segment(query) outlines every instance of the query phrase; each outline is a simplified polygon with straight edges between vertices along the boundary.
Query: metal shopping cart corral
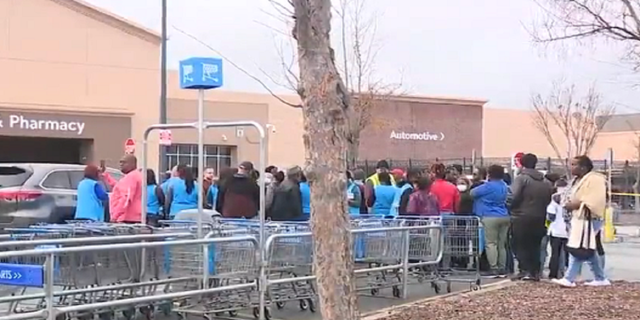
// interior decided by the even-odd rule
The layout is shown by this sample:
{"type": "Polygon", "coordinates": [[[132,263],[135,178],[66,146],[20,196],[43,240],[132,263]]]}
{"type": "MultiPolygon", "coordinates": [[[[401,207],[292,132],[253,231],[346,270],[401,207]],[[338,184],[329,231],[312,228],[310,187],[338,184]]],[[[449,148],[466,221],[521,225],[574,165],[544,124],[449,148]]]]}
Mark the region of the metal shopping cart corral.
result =
{"type": "MultiPolygon", "coordinates": [[[[0,274],[10,271],[27,276],[31,281],[13,281],[12,284],[24,284],[43,289],[44,293],[21,298],[34,298],[34,296],[42,296],[46,297],[33,311],[27,311],[21,315],[10,315],[5,319],[35,319],[39,318],[74,319],[93,319],[97,314],[101,319],[114,317],[110,310],[119,310],[136,306],[144,306],[173,301],[187,297],[203,297],[208,294],[219,292],[219,288],[209,288],[205,286],[201,289],[176,293],[156,292],[147,292],[146,296],[122,297],[100,300],[94,300],[64,305],[57,304],[59,297],[68,295],[72,290],[60,291],[54,285],[54,278],[56,256],[76,252],[93,252],[117,250],[136,248],[148,248],[179,246],[194,246],[206,251],[210,244],[221,245],[227,243],[232,243],[248,242],[253,244],[253,252],[257,253],[258,241],[253,237],[244,237],[222,238],[210,238],[164,242],[148,242],[93,245],[48,249],[44,251],[32,250],[25,250],[10,252],[1,252],[0,257],[5,258],[14,257],[45,256],[45,265],[4,265],[0,266],[0,274]]],[[[254,288],[258,285],[256,281],[242,285],[235,285],[236,290],[242,287],[249,288],[254,288]]],[[[105,287],[84,289],[85,293],[91,292],[95,293],[99,290],[104,291],[105,287]]],[[[208,283],[209,274],[205,273],[201,278],[203,284],[208,283]]],[[[127,284],[132,288],[138,284],[127,284]]]]}
{"type": "MultiPolygon", "coordinates": [[[[157,274],[150,275],[146,281],[141,275],[145,274],[144,264],[140,264],[145,255],[138,256],[143,250],[125,249],[127,250],[107,250],[96,252],[87,251],[81,252],[61,253],[56,256],[53,262],[53,283],[56,287],[55,306],[60,307],[123,299],[154,294],[163,283],[157,281],[157,274]]],[[[0,244],[3,249],[22,250],[42,250],[79,247],[89,244],[115,244],[151,240],[157,236],[148,233],[148,228],[142,226],[140,234],[132,235],[135,226],[127,226],[90,223],[74,223],[66,225],[41,225],[31,228],[12,230],[14,241],[4,242],[0,244]],[[19,241],[25,239],[29,241],[19,241]]],[[[44,296],[40,293],[27,292],[27,286],[12,286],[21,291],[19,296],[0,296],[0,304],[7,305],[7,313],[22,313],[40,309],[44,303],[44,296]]],[[[118,309],[98,310],[92,313],[70,314],[66,316],[81,319],[93,318],[96,313],[103,319],[112,318],[116,311],[120,311],[127,317],[133,317],[137,306],[142,313],[150,314],[153,306],[143,305],[118,309]]],[[[7,257],[2,262],[10,266],[43,266],[45,256],[38,255],[31,256],[7,257]]],[[[145,265],[151,266],[157,263],[150,259],[145,265]]],[[[153,258],[150,254],[146,258],[153,258]]]]}

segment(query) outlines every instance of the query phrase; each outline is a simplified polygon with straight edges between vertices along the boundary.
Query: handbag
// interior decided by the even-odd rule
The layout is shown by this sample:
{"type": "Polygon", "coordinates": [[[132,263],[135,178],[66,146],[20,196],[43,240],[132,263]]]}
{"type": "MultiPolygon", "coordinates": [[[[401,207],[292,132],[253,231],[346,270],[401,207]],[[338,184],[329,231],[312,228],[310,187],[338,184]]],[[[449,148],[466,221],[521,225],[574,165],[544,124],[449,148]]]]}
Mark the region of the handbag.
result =
{"type": "Polygon", "coordinates": [[[567,252],[576,258],[580,260],[588,260],[594,255],[596,250],[590,248],[590,242],[591,232],[593,232],[592,217],[591,212],[589,208],[585,206],[581,209],[584,210],[587,226],[582,231],[580,244],[578,248],[566,247],[567,252]],[[585,236],[585,231],[586,233],[587,244],[585,246],[584,242],[585,236]]]}

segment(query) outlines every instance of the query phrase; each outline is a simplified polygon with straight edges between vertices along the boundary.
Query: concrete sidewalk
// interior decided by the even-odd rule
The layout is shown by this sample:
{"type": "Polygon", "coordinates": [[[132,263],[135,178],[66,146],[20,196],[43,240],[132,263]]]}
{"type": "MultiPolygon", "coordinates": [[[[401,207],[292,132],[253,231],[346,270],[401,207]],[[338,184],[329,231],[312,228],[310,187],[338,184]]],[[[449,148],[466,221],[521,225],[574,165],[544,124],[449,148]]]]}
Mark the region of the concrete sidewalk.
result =
{"type": "Polygon", "coordinates": [[[629,237],[620,242],[616,243],[605,244],[605,254],[606,258],[605,271],[608,277],[615,280],[640,281],[640,238],[634,237],[629,237]]]}

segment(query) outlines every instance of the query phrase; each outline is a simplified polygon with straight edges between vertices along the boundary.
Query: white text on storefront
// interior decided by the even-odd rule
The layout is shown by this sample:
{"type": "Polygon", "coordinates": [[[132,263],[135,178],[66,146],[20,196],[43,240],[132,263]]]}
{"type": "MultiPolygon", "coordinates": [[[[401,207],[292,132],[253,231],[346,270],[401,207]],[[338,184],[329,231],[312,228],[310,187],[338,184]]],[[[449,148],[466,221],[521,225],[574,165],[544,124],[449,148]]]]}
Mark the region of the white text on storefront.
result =
{"type": "Polygon", "coordinates": [[[445,137],[444,133],[440,132],[433,133],[433,132],[412,133],[402,132],[398,132],[392,131],[389,139],[404,140],[408,140],[431,141],[442,141],[445,137]]]}
{"type": "Polygon", "coordinates": [[[8,120],[0,118],[0,128],[12,128],[25,130],[44,131],[52,131],[73,132],[80,136],[83,132],[85,127],[85,122],[73,121],[47,120],[30,119],[20,115],[9,115],[8,120]]]}

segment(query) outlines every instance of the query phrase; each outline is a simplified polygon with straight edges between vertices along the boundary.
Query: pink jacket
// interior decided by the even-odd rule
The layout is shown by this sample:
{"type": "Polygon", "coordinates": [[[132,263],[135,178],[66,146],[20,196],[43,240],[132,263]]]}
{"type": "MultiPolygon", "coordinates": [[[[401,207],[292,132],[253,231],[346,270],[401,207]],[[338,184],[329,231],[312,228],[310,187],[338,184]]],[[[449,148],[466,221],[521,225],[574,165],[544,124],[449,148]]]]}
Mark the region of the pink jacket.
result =
{"type": "Polygon", "coordinates": [[[113,190],[110,199],[110,218],[111,222],[141,222],[142,190],[142,173],[138,170],[134,170],[125,175],[121,180],[116,182],[114,179],[107,174],[104,174],[106,182],[112,186],[113,190]]]}

